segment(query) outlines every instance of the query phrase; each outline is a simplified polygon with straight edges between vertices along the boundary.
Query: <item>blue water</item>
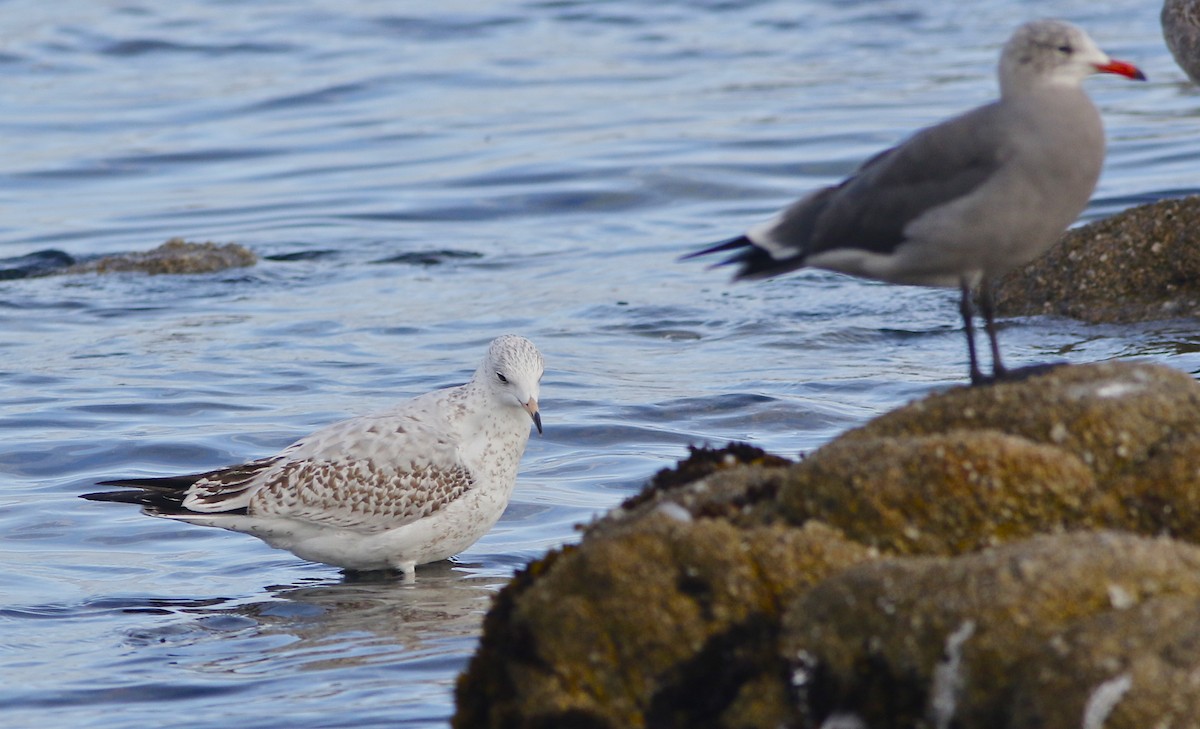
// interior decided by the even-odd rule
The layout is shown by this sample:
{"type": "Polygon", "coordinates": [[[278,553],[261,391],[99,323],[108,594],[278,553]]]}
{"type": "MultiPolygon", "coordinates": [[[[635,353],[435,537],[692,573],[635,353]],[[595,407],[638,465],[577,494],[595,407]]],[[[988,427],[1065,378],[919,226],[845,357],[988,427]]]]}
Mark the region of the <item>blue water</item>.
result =
{"type": "MultiPolygon", "coordinates": [[[[256,267],[197,277],[77,276],[0,281],[0,725],[7,727],[445,726],[453,682],[472,651],[487,601],[517,567],[576,536],[575,528],[622,500],[694,443],[743,439],[788,456],[813,449],[847,427],[966,376],[953,292],[885,286],[818,272],[733,287],[725,274],[674,261],[682,251],[739,232],[811,187],[833,181],[912,129],[993,97],[997,47],[1018,22],[1048,14],[1077,21],[1114,55],[1140,64],[1152,81],[1140,85],[1109,76],[1088,81],[1110,129],[1109,162],[1087,219],[1200,188],[1200,92],[1187,84],[1160,40],[1156,6],[1135,0],[950,3],[839,0],[299,2],[11,0],[0,26],[0,257],[55,247],[76,256],[147,249],[170,237],[243,243],[264,258],[256,267]],[[494,335],[524,333],[543,349],[548,367],[541,397],[546,436],[530,440],[513,503],[495,530],[456,560],[422,570],[416,583],[344,581],[337,569],[305,563],[246,536],[146,518],[131,507],[76,499],[102,477],[198,471],[268,454],[322,424],[467,378],[494,335]]],[[[1200,336],[1191,320],[1114,327],[1038,317],[1006,323],[1001,340],[1010,363],[1145,358],[1200,372],[1200,336]]]]}

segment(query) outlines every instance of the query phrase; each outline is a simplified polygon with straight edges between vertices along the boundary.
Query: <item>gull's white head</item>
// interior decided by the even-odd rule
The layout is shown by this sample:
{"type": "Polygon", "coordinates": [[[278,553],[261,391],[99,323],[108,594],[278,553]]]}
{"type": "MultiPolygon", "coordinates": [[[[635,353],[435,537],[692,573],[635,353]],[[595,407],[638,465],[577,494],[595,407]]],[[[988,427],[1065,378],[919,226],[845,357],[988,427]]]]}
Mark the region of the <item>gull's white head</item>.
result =
{"type": "Polygon", "coordinates": [[[1067,86],[1076,87],[1087,77],[1096,73],[1111,73],[1138,80],[1146,80],[1141,71],[1130,63],[1109,58],[1083,30],[1067,22],[1056,20],[1038,20],[1021,25],[1005,44],[1000,60],[1000,81],[1002,95],[1008,95],[1039,87],[1054,86],[1067,86]]]}
{"type": "Polygon", "coordinates": [[[542,430],[538,401],[541,380],[544,370],[543,357],[532,343],[523,337],[509,334],[500,336],[491,342],[486,357],[473,378],[495,395],[500,402],[519,407],[527,412],[540,434],[542,430]]]}

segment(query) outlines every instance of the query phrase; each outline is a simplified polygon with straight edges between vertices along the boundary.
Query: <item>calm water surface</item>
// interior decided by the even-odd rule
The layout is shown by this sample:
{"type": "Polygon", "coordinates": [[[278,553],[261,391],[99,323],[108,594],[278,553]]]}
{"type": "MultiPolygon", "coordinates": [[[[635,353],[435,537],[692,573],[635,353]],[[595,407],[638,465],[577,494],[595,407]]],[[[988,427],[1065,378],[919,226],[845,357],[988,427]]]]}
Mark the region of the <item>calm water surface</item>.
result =
{"type": "MultiPolygon", "coordinates": [[[[54,248],[79,256],[151,248],[171,236],[243,243],[264,258],[257,267],[201,277],[77,276],[0,281],[0,725],[11,727],[443,726],[452,710],[451,685],[471,653],[488,599],[517,567],[576,536],[573,527],[617,503],[696,443],[743,439],[791,456],[904,401],[963,380],[965,361],[953,292],[884,286],[813,271],[758,285],[729,286],[725,275],[673,260],[694,246],[738,232],[809,188],[838,178],[909,130],[993,97],[997,47],[1019,21],[1052,14],[1082,23],[1112,54],[1138,62],[1153,79],[1144,85],[1107,77],[1087,82],[1108,121],[1111,155],[1088,218],[1200,187],[1200,93],[1186,84],[1160,41],[1156,4],[1131,0],[943,3],[904,0],[532,1],[165,3],[11,0],[0,23],[0,257],[54,248]],[[544,437],[531,440],[513,503],[495,530],[454,562],[424,568],[415,584],[346,581],[336,569],[305,563],[246,536],[150,519],[127,507],[78,500],[99,478],[207,469],[267,454],[322,424],[467,378],[494,335],[524,333],[545,352],[544,437]]],[[[1192,321],[1115,327],[1041,317],[1008,323],[1002,339],[1012,364],[1142,357],[1200,371],[1200,338],[1192,321]]]]}

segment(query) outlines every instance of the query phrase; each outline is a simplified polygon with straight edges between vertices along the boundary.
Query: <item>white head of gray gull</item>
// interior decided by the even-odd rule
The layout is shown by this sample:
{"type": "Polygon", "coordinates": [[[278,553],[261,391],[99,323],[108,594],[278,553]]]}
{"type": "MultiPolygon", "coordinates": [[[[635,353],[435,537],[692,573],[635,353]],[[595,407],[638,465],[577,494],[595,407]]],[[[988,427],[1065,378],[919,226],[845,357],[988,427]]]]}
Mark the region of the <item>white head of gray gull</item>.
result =
{"type": "Polygon", "coordinates": [[[100,485],[129,487],[137,490],[85,494],[82,498],[140,504],[151,515],[247,533],[307,560],[332,564],[352,571],[394,569],[411,578],[417,565],[449,558],[476,542],[498,521],[510,498],[531,425],[542,431],[538,400],[544,360],[533,344],[523,337],[507,334],[492,341],[483,361],[467,384],[426,393],[384,411],[331,424],[301,439],[273,456],[200,474],[102,481],[100,485]]]}
{"type": "Polygon", "coordinates": [[[998,277],[1046,252],[1084,209],[1098,181],[1106,150],[1101,115],[1081,87],[1082,80],[1095,73],[1110,73],[1144,81],[1144,75],[1134,65],[1108,57],[1083,30],[1060,20],[1039,20],[1020,26],[1004,46],[999,63],[1000,99],[913,134],[904,142],[867,160],[853,175],[836,185],[815,191],[743,235],[693,253],[684,258],[723,252],[734,254],[717,265],[739,264],[735,279],[762,279],[806,267],[815,267],[893,283],[959,287],[973,383],[982,383],[1008,375],[1001,361],[995,330],[993,284],[998,277]],[[972,292],[977,290],[993,359],[993,377],[981,373],[975,345],[972,292]]]}

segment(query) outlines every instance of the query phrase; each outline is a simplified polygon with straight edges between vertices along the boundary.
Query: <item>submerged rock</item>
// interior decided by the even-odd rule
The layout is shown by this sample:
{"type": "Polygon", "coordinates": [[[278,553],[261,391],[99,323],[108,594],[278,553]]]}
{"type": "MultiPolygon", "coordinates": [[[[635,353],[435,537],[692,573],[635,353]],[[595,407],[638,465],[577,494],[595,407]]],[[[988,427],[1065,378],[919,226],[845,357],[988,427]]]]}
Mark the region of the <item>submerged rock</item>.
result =
{"type": "Polygon", "coordinates": [[[452,249],[427,249],[429,250],[408,251],[374,261],[375,264],[403,264],[423,266],[434,266],[457,260],[474,260],[484,258],[483,254],[475,251],[452,249]]]}
{"type": "Polygon", "coordinates": [[[252,266],[258,261],[255,254],[245,247],[235,243],[219,244],[211,242],[199,243],[188,242],[180,238],[173,238],[149,251],[113,255],[67,267],[62,273],[74,274],[85,273],[141,272],[153,275],[164,274],[186,274],[209,273],[232,268],[252,266]]]}
{"type": "Polygon", "coordinates": [[[38,251],[23,256],[0,259],[0,280],[26,278],[66,274],[128,272],[142,272],[150,274],[178,274],[209,273],[237,267],[253,266],[257,261],[255,254],[239,244],[193,243],[174,237],[151,251],[118,254],[87,260],[80,260],[63,251],[52,249],[38,251]]]}
{"type": "Polygon", "coordinates": [[[997,286],[997,307],[1002,315],[1029,315],[1056,314],[1092,322],[1126,322],[1200,316],[1200,195],[1137,206],[1068,232],[1058,245],[1041,257],[1004,277],[997,286]]]}
{"type": "MultiPolygon", "coordinates": [[[[1087,635],[1089,620],[1169,595],[1200,598],[1200,547],[1200,507],[1200,386],[1185,374],[1155,364],[1109,363],[1061,367],[1023,381],[939,392],[851,430],[796,464],[744,445],[721,450],[697,449],[678,468],[658,474],[648,489],[587,529],[581,543],[536,562],[502,591],[487,619],[480,648],[459,683],[455,727],[819,726],[834,716],[881,726],[1036,727],[1037,713],[1017,722],[1016,695],[1024,708],[1050,705],[1068,680],[1056,682],[1055,636],[1087,635]],[[1025,665],[1047,674],[1044,681],[1023,680],[1025,665]]],[[[1142,641],[1129,632],[1131,680],[1168,671],[1162,642],[1142,641]]],[[[1074,708],[1096,686],[1081,679],[1070,690],[1074,708]]],[[[1122,675],[1098,671],[1087,675],[1102,683],[1122,675]]],[[[1112,618],[1113,630],[1133,630],[1133,623],[1112,618]]]]}
{"type": "Polygon", "coordinates": [[[75,262],[74,258],[65,252],[55,249],[47,249],[20,256],[0,259],[0,280],[8,280],[43,276],[64,270],[75,262]]]}

